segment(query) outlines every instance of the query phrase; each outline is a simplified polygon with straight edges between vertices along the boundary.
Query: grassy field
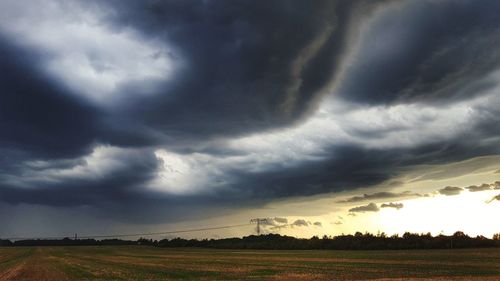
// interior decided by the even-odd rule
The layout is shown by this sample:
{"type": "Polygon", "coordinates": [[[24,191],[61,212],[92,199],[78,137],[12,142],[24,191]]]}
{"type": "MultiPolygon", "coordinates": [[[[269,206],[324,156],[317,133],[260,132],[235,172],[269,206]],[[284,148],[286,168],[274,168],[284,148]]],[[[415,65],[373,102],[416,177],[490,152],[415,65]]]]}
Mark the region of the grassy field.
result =
{"type": "Polygon", "coordinates": [[[367,280],[500,280],[500,249],[433,250],[395,251],[279,251],[188,249],[170,249],[135,246],[125,246],[85,247],[52,247],[0,248],[0,280],[132,280],[367,280]]]}

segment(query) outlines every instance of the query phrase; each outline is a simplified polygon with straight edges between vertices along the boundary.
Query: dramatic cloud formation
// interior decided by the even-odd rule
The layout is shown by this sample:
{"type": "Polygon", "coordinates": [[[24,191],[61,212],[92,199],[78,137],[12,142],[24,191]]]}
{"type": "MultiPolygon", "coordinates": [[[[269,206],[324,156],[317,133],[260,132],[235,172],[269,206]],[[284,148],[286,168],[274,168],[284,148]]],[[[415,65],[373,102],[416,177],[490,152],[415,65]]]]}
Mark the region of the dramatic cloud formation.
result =
{"type": "Polygon", "coordinates": [[[73,92],[99,103],[118,102],[122,99],[131,95],[142,95],[157,92],[154,87],[155,82],[167,79],[172,75],[173,69],[179,67],[173,51],[163,44],[154,40],[145,40],[132,30],[124,29],[118,32],[102,23],[113,13],[112,7],[98,6],[76,1],[61,2],[32,0],[29,4],[11,1],[2,3],[1,28],[5,35],[21,46],[36,49],[49,55],[41,59],[41,67],[44,71],[55,79],[59,80],[73,92]],[[134,91],[124,91],[130,87],[135,87],[134,91]]]}
{"type": "MultiPolygon", "coordinates": [[[[34,205],[52,210],[87,209],[85,221],[100,220],[120,224],[173,223],[189,219],[211,217],[232,210],[256,208],[278,200],[372,187],[383,183],[394,182],[394,186],[341,200],[333,199],[335,203],[376,202],[355,208],[350,212],[377,211],[379,200],[421,196],[393,179],[414,169],[480,158],[485,161],[500,153],[500,87],[500,56],[494,51],[500,47],[500,3],[496,1],[388,1],[293,1],[221,1],[35,0],[28,2],[8,0],[0,2],[0,202],[4,213],[14,212],[28,216],[34,205]]],[[[460,169],[448,169],[411,177],[412,181],[441,178],[466,172],[460,169]]],[[[458,195],[462,188],[447,187],[438,191],[445,195],[458,195]]],[[[287,218],[274,218],[270,226],[288,224],[287,218]]],[[[309,221],[296,220],[291,225],[304,226],[309,221]]],[[[468,190],[474,192],[488,188],[468,186],[468,190]]],[[[489,188],[500,189],[499,182],[489,188]]],[[[4,231],[11,231],[6,222],[4,231]]]]}
{"type": "Polygon", "coordinates": [[[374,203],[368,203],[370,204],[356,207],[349,209],[349,212],[377,212],[380,210],[378,206],[374,203]]]}
{"type": "Polygon", "coordinates": [[[399,210],[400,209],[404,207],[403,203],[395,203],[389,202],[391,203],[385,203],[381,204],[380,208],[394,208],[399,210]]]}

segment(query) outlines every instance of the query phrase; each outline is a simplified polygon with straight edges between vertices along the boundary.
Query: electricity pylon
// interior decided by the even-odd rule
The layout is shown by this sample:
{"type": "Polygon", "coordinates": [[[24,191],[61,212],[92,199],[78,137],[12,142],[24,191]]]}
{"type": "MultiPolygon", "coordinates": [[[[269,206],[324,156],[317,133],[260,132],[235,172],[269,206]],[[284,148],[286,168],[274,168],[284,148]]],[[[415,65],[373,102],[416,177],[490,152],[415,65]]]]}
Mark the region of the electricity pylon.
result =
{"type": "Polygon", "coordinates": [[[260,229],[262,223],[265,224],[269,223],[268,222],[268,218],[255,218],[250,220],[250,223],[256,223],[257,225],[257,235],[260,235],[261,232],[260,229]]]}

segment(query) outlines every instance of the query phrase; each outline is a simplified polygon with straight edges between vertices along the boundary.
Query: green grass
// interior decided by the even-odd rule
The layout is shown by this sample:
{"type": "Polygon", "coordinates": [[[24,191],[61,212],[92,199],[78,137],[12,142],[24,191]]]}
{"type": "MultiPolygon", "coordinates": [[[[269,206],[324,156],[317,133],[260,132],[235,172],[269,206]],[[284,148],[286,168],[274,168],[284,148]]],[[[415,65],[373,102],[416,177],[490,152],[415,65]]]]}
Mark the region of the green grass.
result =
{"type": "Polygon", "coordinates": [[[176,249],[157,248],[142,246],[107,246],[103,247],[49,247],[27,248],[0,248],[0,280],[52,280],[63,278],[69,280],[270,280],[360,280],[390,278],[439,278],[443,277],[471,279],[500,276],[500,249],[431,250],[397,251],[331,251],[325,250],[289,251],[223,250],[182,248],[176,249]]]}

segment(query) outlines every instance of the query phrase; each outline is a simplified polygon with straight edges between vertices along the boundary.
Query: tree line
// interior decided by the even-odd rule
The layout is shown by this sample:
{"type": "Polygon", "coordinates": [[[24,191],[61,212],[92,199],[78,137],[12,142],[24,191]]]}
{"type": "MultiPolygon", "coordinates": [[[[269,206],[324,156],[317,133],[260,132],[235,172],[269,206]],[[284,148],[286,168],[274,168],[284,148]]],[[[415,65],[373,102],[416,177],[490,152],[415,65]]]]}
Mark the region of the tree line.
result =
{"type": "Polygon", "coordinates": [[[388,236],[384,233],[375,234],[357,232],[353,235],[325,236],[321,238],[315,236],[309,239],[299,238],[277,234],[257,235],[252,235],[239,238],[207,239],[188,239],[180,238],[156,240],[143,238],[134,241],[130,240],[112,239],[97,240],[93,239],[30,239],[14,241],[6,240],[0,240],[0,246],[94,246],[117,245],[145,245],[170,248],[177,247],[196,247],[226,249],[282,249],[295,250],[318,249],[343,250],[386,250],[409,249],[442,249],[467,248],[500,247],[500,234],[495,234],[492,239],[481,236],[471,237],[459,231],[451,235],[441,235],[433,236],[429,233],[421,234],[407,232],[401,236],[397,235],[388,236]]]}
{"type": "Polygon", "coordinates": [[[28,239],[12,241],[8,240],[4,240],[0,239],[0,246],[49,246],[94,246],[117,245],[137,245],[138,241],[127,240],[115,239],[106,239],[102,240],[90,239],[76,239],[65,238],[61,239],[28,239]]]}
{"type": "Polygon", "coordinates": [[[261,235],[257,236],[253,235],[240,238],[212,239],[199,240],[193,239],[188,240],[180,238],[170,240],[166,239],[155,242],[151,241],[151,245],[162,247],[200,247],[234,249],[319,249],[344,250],[365,250],[406,249],[431,249],[464,248],[500,247],[500,236],[496,234],[495,239],[490,239],[483,236],[471,237],[462,232],[458,232],[449,236],[443,235],[433,236],[429,233],[425,234],[407,233],[401,236],[398,235],[388,236],[382,233],[376,235],[369,233],[362,233],[358,232],[353,235],[325,236],[321,238],[315,236],[309,239],[298,238],[276,234],[261,235]]]}

